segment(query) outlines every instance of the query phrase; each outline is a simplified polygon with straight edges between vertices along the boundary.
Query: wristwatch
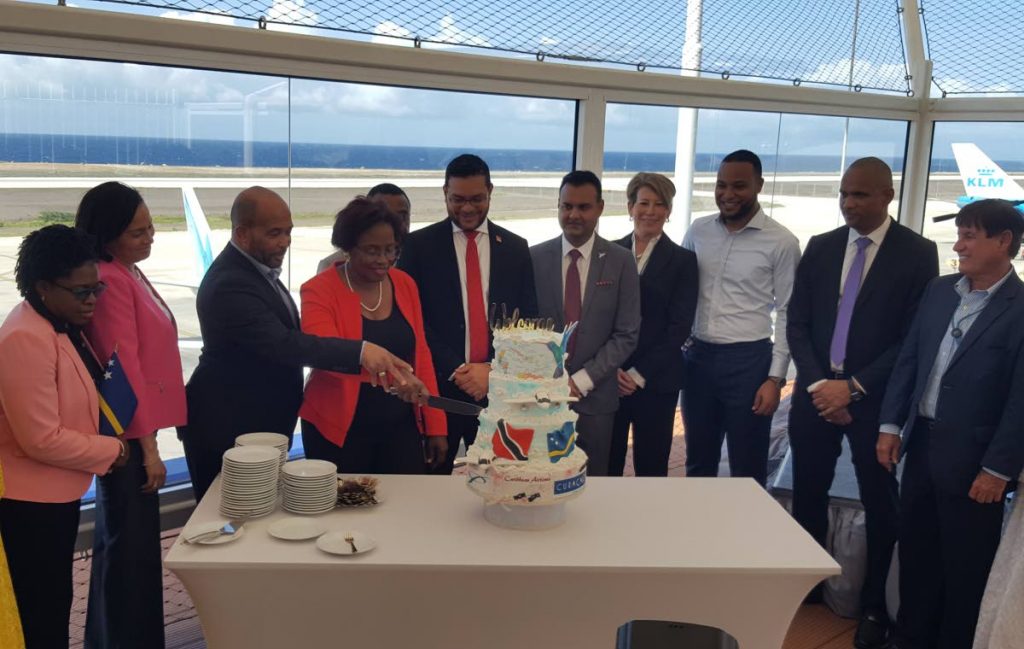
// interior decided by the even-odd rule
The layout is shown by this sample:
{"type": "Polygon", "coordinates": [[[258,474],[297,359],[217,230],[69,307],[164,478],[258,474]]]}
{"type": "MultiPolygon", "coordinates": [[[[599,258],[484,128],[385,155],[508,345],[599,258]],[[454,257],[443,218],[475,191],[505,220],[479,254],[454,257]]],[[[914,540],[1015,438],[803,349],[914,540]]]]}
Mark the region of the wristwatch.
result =
{"type": "Polygon", "coordinates": [[[784,387],[787,381],[785,377],[768,376],[768,380],[775,382],[777,386],[780,390],[784,387]]]}
{"type": "Polygon", "coordinates": [[[848,378],[847,383],[850,393],[850,398],[851,402],[857,402],[863,399],[865,395],[857,386],[852,378],[848,378]]]}

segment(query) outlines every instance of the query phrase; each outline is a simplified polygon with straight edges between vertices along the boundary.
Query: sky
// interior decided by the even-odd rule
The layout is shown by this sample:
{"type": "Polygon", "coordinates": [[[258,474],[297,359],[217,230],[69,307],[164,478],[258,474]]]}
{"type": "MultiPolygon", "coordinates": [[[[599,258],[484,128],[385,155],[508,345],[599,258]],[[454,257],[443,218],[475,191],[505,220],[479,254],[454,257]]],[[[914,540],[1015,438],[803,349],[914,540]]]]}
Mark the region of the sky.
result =
{"type": "MultiPolygon", "coordinates": [[[[5,133],[114,134],[146,137],[288,141],[290,112],[293,141],[322,143],[571,150],[575,109],[573,101],[501,96],[307,80],[185,69],[0,54],[0,126],[5,133]],[[251,117],[251,131],[244,131],[244,116],[251,117]]],[[[744,147],[767,153],[830,154],[842,145],[845,118],[704,110],[700,111],[697,152],[722,152],[744,147]]],[[[445,13],[436,0],[426,0],[419,21],[437,30],[426,37],[473,45],[506,45],[514,36],[543,48],[574,47],[590,52],[617,40],[596,18],[566,34],[591,34],[596,43],[571,42],[553,36],[559,11],[589,4],[608,8],[601,0],[555,0],[538,15],[536,24],[517,25],[518,32],[503,32],[499,15],[458,14],[459,5],[445,13]],[[477,30],[498,30],[490,40],[477,30]]],[[[606,151],[671,152],[675,146],[677,109],[611,104],[607,112],[606,151]]],[[[936,156],[949,156],[951,141],[975,141],[995,159],[1021,160],[1017,145],[1024,128],[1016,123],[992,124],[942,124],[936,131],[936,156]]],[[[754,69],[749,51],[727,46],[739,24],[739,0],[709,2],[705,18],[706,64],[734,69],[754,69]]],[[[886,158],[902,155],[905,123],[879,120],[851,120],[849,143],[852,153],[873,152],[886,158]]],[[[814,61],[796,60],[798,49],[787,50],[783,41],[769,62],[772,73],[810,67],[815,78],[837,80],[849,74],[849,60],[840,51],[819,53],[814,61]]],[[[829,19],[827,2],[791,1],[772,4],[782,19],[805,11],[808,21],[841,41],[850,21],[829,19]]],[[[862,79],[887,79],[902,62],[893,63],[891,47],[862,35],[861,56],[877,55],[879,62],[858,58],[854,75],[862,79]]],[[[330,5],[299,0],[268,0],[266,14],[272,18],[314,25],[330,19],[317,10],[330,5]]],[[[223,16],[81,1],[80,5],[252,28],[252,23],[223,16]]],[[[660,28],[656,34],[663,46],[678,47],[683,36],[662,23],[683,11],[680,3],[656,2],[622,11],[656,8],[662,12],[641,19],[660,28]]],[[[370,15],[351,19],[375,34],[369,40],[408,46],[408,42],[392,38],[412,33],[401,24],[370,15]]],[[[887,0],[863,0],[867,25],[888,38],[893,25],[881,8],[893,4],[887,0]]],[[[271,29],[324,34],[302,25],[286,27],[271,25],[271,29]]],[[[795,30],[765,24],[768,34],[787,34],[795,30]]],[[[392,5],[401,16],[411,0],[396,0],[392,5]]],[[[636,25],[631,25],[624,42],[635,44],[636,25]]]]}

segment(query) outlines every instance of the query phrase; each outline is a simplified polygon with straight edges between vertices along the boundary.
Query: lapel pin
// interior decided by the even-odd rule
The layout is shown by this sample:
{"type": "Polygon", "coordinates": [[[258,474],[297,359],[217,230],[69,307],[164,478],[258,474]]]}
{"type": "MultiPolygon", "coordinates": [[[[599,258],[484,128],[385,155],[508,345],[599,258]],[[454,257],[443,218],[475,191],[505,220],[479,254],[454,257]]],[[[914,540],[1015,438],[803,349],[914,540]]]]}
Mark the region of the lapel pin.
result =
{"type": "Polygon", "coordinates": [[[502,239],[500,235],[496,235],[495,238],[496,242],[498,243],[502,243],[502,239]]]}

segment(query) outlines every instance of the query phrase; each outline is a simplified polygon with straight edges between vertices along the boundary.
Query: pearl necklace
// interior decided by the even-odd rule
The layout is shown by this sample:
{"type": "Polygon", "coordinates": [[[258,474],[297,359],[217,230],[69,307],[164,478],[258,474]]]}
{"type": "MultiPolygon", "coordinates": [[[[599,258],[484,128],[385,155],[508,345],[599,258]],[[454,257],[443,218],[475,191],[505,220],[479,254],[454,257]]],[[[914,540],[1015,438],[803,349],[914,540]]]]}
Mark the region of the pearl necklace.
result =
{"type": "MultiPolygon", "coordinates": [[[[383,282],[378,282],[378,301],[372,308],[363,303],[360,298],[360,306],[368,312],[372,313],[378,310],[381,306],[383,298],[383,282]]],[[[348,263],[346,262],[343,267],[346,282],[350,290],[356,293],[355,289],[353,287],[349,277],[348,268],[348,263]]]]}

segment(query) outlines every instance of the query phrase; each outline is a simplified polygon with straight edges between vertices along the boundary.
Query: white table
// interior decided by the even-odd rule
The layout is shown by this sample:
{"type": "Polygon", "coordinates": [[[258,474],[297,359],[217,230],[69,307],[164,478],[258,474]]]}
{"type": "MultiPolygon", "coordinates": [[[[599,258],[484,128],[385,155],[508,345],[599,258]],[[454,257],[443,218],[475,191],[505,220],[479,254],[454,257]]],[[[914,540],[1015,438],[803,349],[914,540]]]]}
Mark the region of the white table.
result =
{"type": "MultiPolygon", "coordinates": [[[[742,649],[778,649],[803,596],[821,579],[839,572],[839,566],[752,479],[592,478],[581,496],[568,504],[568,521],[557,529],[539,532],[511,531],[493,526],[482,517],[482,501],[465,487],[464,478],[436,476],[382,476],[385,501],[377,507],[327,513],[328,528],[363,531],[376,539],[377,549],[359,556],[339,557],[320,552],[313,541],[285,543],[268,535],[269,523],[289,515],[282,511],[247,523],[244,537],[223,545],[197,547],[175,542],[164,563],[179,576],[193,598],[210,648],[383,648],[593,649],[614,647],[617,627],[633,619],[671,620],[714,625],[734,634],[742,649]]],[[[193,513],[191,523],[218,520],[219,479],[193,513]]]]}

